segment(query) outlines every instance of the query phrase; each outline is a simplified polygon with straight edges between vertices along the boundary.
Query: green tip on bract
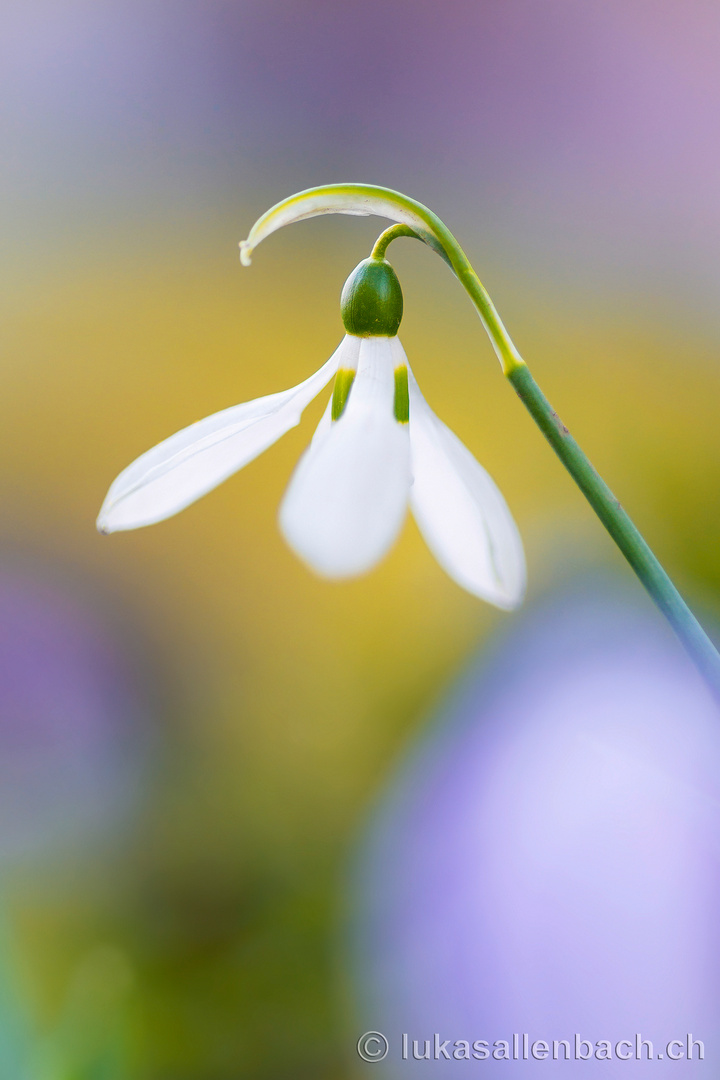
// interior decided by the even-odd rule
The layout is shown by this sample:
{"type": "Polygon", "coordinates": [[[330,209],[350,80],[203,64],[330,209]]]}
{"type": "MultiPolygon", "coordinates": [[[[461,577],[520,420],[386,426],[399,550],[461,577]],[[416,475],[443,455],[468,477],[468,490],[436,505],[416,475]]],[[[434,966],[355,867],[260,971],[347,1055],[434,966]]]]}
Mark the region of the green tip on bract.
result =
{"type": "Polygon", "coordinates": [[[371,257],[364,260],[355,268],[346,281],[341,294],[341,315],[347,333],[360,337],[392,337],[397,334],[403,314],[403,299],[401,287],[395,271],[386,260],[371,257]]]}

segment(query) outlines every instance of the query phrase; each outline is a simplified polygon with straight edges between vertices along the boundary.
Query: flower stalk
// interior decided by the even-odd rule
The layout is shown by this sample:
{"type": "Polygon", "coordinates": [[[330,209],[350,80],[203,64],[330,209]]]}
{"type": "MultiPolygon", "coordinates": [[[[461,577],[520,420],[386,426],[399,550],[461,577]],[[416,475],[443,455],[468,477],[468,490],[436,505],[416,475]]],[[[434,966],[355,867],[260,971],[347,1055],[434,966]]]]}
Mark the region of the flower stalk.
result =
{"type": "Polygon", "coordinates": [[[371,258],[384,259],[389,243],[401,236],[414,237],[429,245],[451,268],[471,299],[481,319],[506,376],[542,433],[589,502],[598,517],[661,612],[665,616],[715,696],[720,702],[720,655],[641,534],[548,402],[516,348],[489,296],[457,240],[441,220],[425,206],[398,192],[372,185],[340,184],[309,189],[279,203],[260,218],[241,247],[241,260],[248,266],[253,249],[264,239],[278,228],[297,220],[329,213],[372,214],[389,218],[396,223],[381,234],[373,249],[371,258]]]}
{"type": "Polygon", "coordinates": [[[527,367],[523,366],[509,373],[509,381],[550,445],[587,499],[591,506],[653,600],[673,628],[718,700],[720,700],[720,655],[653,552],[611,490],[597,472],[549,403],[527,367]]]}

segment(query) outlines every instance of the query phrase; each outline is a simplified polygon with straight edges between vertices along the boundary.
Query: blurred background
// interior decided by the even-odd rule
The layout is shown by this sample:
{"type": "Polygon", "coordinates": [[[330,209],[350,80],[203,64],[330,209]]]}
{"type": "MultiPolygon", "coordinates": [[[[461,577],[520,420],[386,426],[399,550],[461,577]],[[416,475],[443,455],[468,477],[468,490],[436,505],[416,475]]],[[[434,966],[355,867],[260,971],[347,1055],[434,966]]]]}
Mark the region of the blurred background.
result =
{"type": "MultiPolygon", "coordinates": [[[[0,846],[3,928],[0,944],[0,1063],[10,1077],[277,1078],[355,1077],[356,987],[345,944],[356,846],[374,801],[462,670],[516,621],[472,599],[443,575],[410,522],[391,556],[366,579],[333,586],[311,577],[284,547],[274,520],[281,493],[325,403],[313,403],[299,428],[207,498],[160,526],[103,539],[94,518],[111,480],[139,453],[209,412],[298,383],[326,360],[342,336],[338,299],[343,282],[383,227],[382,221],[338,217],[298,224],[262,245],[250,270],[240,269],[236,244],[271,203],[310,185],[350,179],[398,188],[434,208],[461,240],[541,386],[698,611],[712,616],[719,597],[720,192],[720,9],[710,0],[447,0],[368,0],[360,6],[308,0],[2,0],[3,256],[0,452],[0,846]]],[[[404,344],[428,400],[496,478],[521,528],[529,562],[529,604],[600,566],[647,612],[649,603],[504,381],[471,306],[440,260],[418,245],[397,243],[391,251],[405,294],[404,344]]]]}

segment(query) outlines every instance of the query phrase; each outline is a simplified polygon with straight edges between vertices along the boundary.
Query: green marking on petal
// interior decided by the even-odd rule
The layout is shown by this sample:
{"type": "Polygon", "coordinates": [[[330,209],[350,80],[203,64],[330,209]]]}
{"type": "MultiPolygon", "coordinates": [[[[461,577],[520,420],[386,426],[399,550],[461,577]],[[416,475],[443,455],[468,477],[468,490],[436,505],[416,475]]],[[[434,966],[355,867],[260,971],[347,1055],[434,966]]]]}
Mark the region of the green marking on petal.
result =
{"type": "Polygon", "coordinates": [[[401,423],[409,423],[409,401],[408,374],[406,366],[402,366],[395,369],[394,375],[395,381],[394,408],[394,414],[397,421],[401,423]]]}
{"type": "Polygon", "coordinates": [[[332,421],[338,420],[341,416],[345,408],[356,373],[353,369],[339,369],[336,374],[333,392],[331,411],[331,417],[332,421]]]}

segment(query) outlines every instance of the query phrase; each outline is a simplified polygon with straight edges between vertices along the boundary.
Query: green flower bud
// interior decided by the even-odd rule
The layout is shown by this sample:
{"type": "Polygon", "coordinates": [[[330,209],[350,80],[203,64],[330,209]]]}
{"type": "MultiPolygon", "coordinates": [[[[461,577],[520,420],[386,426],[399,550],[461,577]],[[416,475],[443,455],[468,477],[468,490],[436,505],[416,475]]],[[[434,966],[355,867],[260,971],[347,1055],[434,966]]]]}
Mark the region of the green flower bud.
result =
{"type": "Polygon", "coordinates": [[[401,287],[395,271],[387,261],[371,257],[362,261],[348,277],[341,294],[341,315],[347,333],[360,337],[391,337],[396,335],[402,318],[403,302],[401,287]]]}

